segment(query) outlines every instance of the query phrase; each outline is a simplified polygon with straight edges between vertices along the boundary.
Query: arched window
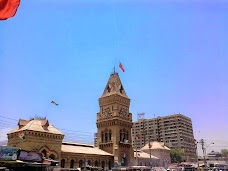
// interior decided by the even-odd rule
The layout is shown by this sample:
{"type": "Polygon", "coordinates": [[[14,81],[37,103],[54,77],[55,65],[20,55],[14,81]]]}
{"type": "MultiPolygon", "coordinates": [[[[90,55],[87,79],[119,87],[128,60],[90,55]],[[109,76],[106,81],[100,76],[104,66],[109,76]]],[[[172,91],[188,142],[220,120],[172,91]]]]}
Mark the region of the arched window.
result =
{"type": "Polygon", "coordinates": [[[109,130],[109,141],[111,141],[112,137],[112,132],[113,131],[109,130]]]}
{"type": "Polygon", "coordinates": [[[91,166],[91,161],[89,159],[87,162],[88,167],[89,166],[91,166]]]}
{"type": "Polygon", "coordinates": [[[70,162],[70,168],[74,168],[74,161],[73,158],[70,162]]]}
{"type": "Polygon", "coordinates": [[[124,142],[126,137],[125,136],[125,130],[124,128],[122,138],[122,142],[124,142]]]}
{"type": "Polygon", "coordinates": [[[105,133],[105,142],[108,142],[108,130],[106,130],[105,133]]]}
{"type": "Polygon", "coordinates": [[[79,167],[82,167],[83,165],[83,160],[80,160],[79,163],[79,167]]]}
{"type": "Polygon", "coordinates": [[[51,159],[55,160],[55,156],[56,155],[52,154],[48,157],[51,159]]]}
{"type": "Polygon", "coordinates": [[[126,131],[125,138],[127,141],[128,139],[128,131],[126,131]]]}
{"type": "Polygon", "coordinates": [[[46,158],[47,154],[47,153],[45,149],[41,152],[43,156],[44,157],[46,158]]]}
{"type": "Polygon", "coordinates": [[[111,167],[111,160],[110,162],[109,160],[108,165],[109,170],[111,170],[112,165],[111,167]]]}
{"type": "Polygon", "coordinates": [[[101,141],[103,144],[104,140],[104,132],[102,130],[101,135],[101,141]]]}
{"type": "Polygon", "coordinates": [[[122,130],[120,130],[120,140],[122,143],[122,130]]]}
{"type": "Polygon", "coordinates": [[[95,167],[98,167],[98,161],[96,159],[94,166],[95,164],[95,167]]]}
{"type": "Polygon", "coordinates": [[[65,159],[62,159],[61,162],[61,167],[64,168],[65,166],[65,159]]]}
{"type": "Polygon", "coordinates": [[[102,161],[102,167],[104,170],[105,166],[105,161],[102,161]]]}

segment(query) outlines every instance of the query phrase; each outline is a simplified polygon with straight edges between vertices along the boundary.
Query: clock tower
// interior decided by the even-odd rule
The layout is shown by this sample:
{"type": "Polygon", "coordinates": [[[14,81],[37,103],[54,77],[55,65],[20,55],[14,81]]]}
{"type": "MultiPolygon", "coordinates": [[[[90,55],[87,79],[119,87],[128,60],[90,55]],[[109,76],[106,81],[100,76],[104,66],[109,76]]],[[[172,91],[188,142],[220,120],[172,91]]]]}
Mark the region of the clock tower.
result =
{"type": "Polygon", "coordinates": [[[118,73],[115,72],[111,74],[107,84],[102,95],[99,99],[100,110],[97,114],[97,146],[101,149],[105,151],[114,155],[114,165],[119,165],[126,166],[131,164],[134,157],[134,154],[132,146],[131,130],[132,126],[132,114],[129,112],[130,100],[127,95],[119,77],[118,73]]]}

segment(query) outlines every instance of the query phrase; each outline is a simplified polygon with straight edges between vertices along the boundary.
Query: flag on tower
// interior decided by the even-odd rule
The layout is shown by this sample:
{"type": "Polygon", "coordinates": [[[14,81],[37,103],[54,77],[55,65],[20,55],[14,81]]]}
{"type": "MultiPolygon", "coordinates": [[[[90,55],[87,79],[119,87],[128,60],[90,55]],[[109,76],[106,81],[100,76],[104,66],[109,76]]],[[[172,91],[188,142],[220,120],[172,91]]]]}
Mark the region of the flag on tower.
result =
{"type": "Polygon", "coordinates": [[[25,139],[25,134],[21,131],[22,132],[18,132],[18,137],[23,140],[25,139]]]}
{"type": "Polygon", "coordinates": [[[52,99],[51,103],[57,106],[59,105],[54,101],[52,99]]]}
{"type": "Polygon", "coordinates": [[[125,70],[122,64],[121,63],[120,61],[119,66],[123,73],[124,71],[125,73],[125,70]]]}
{"type": "Polygon", "coordinates": [[[20,3],[20,0],[0,0],[0,20],[5,20],[12,17],[16,14],[18,7],[20,3]]]}

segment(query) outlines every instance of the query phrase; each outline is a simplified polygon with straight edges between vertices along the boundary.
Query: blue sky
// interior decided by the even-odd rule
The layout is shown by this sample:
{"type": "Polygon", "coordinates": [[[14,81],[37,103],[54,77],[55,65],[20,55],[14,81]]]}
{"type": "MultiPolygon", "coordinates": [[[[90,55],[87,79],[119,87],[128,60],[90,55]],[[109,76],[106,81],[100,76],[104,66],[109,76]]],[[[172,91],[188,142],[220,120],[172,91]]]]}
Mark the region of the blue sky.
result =
{"type": "Polygon", "coordinates": [[[216,140],[221,147],[222,142],[228,143],[227,133],[228,129],[228,64],[227,30],[228,8],[228,2],[220,0],[212,1],[208,0],[196,1],[191,0],[187,2],[179,0],[161,1],[109,1],[70,0],[66,1],[54,0],[41,0],[39,1],[21,1],[16,17],[0,22],[0,112],[0,116],[16,119],[0,118],[2,123],[0,128],[6,130],[14,126],[19,118],[28,119],[35,116],[47,116],[50,122],[59,128],[73,131],[66,132],[76,140],[89,141],[96,130],[96,114],[99,110],[98,99],[102,93],[113,67],[121,61],[126,71],[125,73],[119,72],[124,87],[131,100],[130,110],[133,114],[133,121],[137,119],[137,113],[144,112],[147,119],[156,116],[162,116],[180,112],[192,119],[196,139],[204,138],[209,143],[216,140]],[[60,106],[50,105],[51,100],[55,100],[60,106]]]}

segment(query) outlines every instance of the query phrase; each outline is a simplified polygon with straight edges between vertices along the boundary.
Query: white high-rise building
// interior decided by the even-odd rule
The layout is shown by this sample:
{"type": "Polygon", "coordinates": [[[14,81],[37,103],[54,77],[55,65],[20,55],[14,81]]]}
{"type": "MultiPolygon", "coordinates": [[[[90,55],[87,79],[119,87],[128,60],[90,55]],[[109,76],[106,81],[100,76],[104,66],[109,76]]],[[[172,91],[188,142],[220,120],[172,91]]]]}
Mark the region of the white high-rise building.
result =
{"type": "Polygon", "coordinates": [[[173,114],[173,115],[158,117],[150,119],[140,119],[136,122],[133,122],[132,132],[132,136],[134,139],[133,142],[133,146],[138,149],[142,148],[149,140],[151,141],[155,141],[164,142],[168,147],[173,148],[180,148],[183,150],[184,154],[184,160],[187,161],[195,161],[197,157],[196,156],[196,145],[193,133],[192,123],[191,119],[181,114],[173,114]],[[134,138],[135,137],[140,134],[139,138],[134,138]]]}

